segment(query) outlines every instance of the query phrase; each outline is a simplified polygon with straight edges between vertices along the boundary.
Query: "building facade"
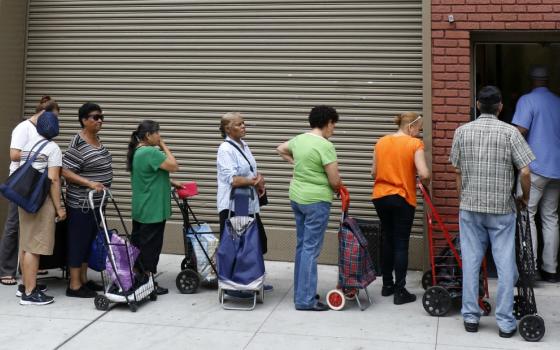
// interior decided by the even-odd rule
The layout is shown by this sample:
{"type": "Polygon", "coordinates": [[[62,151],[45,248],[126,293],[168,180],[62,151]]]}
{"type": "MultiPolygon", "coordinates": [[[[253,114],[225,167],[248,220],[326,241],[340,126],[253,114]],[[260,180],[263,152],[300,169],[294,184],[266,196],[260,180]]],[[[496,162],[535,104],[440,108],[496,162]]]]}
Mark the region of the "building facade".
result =
{"type": "MultiPolygon", "coordinates": [[[[267,182],[271,204],[262,211],[271,244],[269,259],[291,260],[294,249],[294,229],[287,194],[291,169],[274,152],[277,144],[307,129],[306,115],[315,104],[332,104],[342,115],[333,139],[338,152],[342,175],[352,195],[351,215],[376,220],[370,197],[372,181],[369,175],[373,145],[381,136],[396,130],[391,119],[405,109],[425,114],[423,138],[434,175],[433,189],[434,201],[452,230],[456,230],[458,205],[453,172],[447,160],[454,128],[474,117],[473,105],[477,87],[490,83],[507,87],[508,104],[528,86],[523,72],[533,61],[559,62],[560,0],[330,0],[326,1],[220,0],[197,1],[113,0],[0,0],[1,45],[11,47],[10,55],[2,54],[2,119],[1,142],[7,150],[10,130],[24,114],[29,116],[41,95],[49,94],[61,104],[62,133],[58,140],[63,148],[78,128],[77,107],[88,100],[101,104],[107,118],[101,137],[114,155],[115,179],[113,190],[126,216],[130,206],[129,179],[123,165],[128,139],[136,123],[147,118],[161,122],[163,134],[183,165],[178,180],[196,180],[202,193],[192,201],[193,210],[203,219],[215,223],[215,153],[220,141],[218,129],[220,115],[228,111],[241,111],[249,123],[247,138],[267,182]]],[[[411,242],[411,266],[421,268],[425,260],[423,205],[420,199],[411,242]]],[[[335,263],[337,255],[337,229],[340,208],[336,200],[321,261],[335,263]]],[[[168,226],[165,250],[182,253],[181,220],[177,211],[168,226]]],[[[0,155],[3,163],[8,165],[7,155],[0,155]]]]}

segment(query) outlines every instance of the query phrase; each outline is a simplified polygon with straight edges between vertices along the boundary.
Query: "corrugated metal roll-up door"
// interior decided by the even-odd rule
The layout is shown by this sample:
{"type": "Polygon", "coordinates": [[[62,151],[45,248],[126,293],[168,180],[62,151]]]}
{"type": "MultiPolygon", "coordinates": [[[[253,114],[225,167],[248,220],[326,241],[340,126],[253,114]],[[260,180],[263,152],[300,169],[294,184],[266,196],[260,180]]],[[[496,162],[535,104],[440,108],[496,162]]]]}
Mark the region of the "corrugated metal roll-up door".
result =
{"type": "MultiPolygon", "coordinates": [[[[201,194],[192,201],[193,209],[204,221],[217,222],[215,204],[216,150],[221,141],[218,129],[220,116],[227,111],[242,111],[248,123],[248,141],[266,179],[271,204],[262,211],[270,241],[270,258],[289,259],[293,258],[294,226],[287,193],[292,169],[274,150],[279,143],[307,130],[307,116],[312,105],[327,104],[336,107],[341,117],[332,140],[336,147],[344,180],[352,196],[352,216],[374,219],[375,215],[370,199],[372,182],[370,176],[372,145],[384,134],[394,131],[393,116],[404,110],[422,111],[422,17],[421,0],[339,0],[335,1],[209,0],[182,1],[174,0],[30,0],[26,68],[25,108],[29,115],[42,94],[49,94],[60,102],[62,109],[62,133],[58,140],[63,150],[78,129],[77,110],[84,101],[95,101],[103,107],[106,118],[101,137],[114,156],[114,193],[127,218],[130,210],[129,174],[125,171],[125,157],[130,134],[140,120],[148,118],[161,122],[162,135],[178,158],[182,169],[177,178],[181,180],[197,180],[201,194]]],[[[340,207],[335,200],[323,261],[335,262],[336,257],[336,230],[340,207]]],[[[170,224],[176,232],[168,236],[167,249],[180,251],[180,217],[176,211],[170,224]]],[[[413,232],[418,237],[422,232],[422,210],[418,209],[413,232]]]]}

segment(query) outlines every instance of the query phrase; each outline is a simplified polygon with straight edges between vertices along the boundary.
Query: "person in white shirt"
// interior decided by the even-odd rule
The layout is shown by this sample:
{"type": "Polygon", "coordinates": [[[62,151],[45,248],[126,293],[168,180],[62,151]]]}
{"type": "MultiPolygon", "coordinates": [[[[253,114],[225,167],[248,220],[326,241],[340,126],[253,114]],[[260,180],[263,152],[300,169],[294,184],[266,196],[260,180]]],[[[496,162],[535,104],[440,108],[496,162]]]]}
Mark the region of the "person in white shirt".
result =
{"type": "Polygon", "coordinates": [[[48,177],[51,181],[49,194],[45,199],[40,209],[35,213],[28,213],[22,208],[17,208],[20,220],[20,232],[19,247],[22,252],[21,266],[24,289],[20,301],[20,305],[45,305],[53,302],[54,298],[46,295],[36,287],[36,279],[40,255],[52,255],[54,250],[55,228],[55,221],[66,219],[66,212],[62,204],[61,195],[60,174],[62,163],[62,153],[59,147],[52,139],[58,135],[58,118],[54,113],[44,112],[37,120],[37,135],[31,138],[23,148],[21,154],[20,166],[28,159],[39,153],[31,166],[41,172],[48,171],[48,177]]]}
{"type": "MultiPolygon", "coordinates": [[[[18,254],[18,243],[19,221],[17,206],[15,203],[10,202],[4,227],[4,232],[0,241],[0,284],[10,286],[17,284],[16,276],[17,272],[18,254]]],[[[10,156],[11,162],[9,170],[10,175],[19,167],[22,149],[28,142],[32,138],[38,135],[36,128],[37,118],[46,110],[58,114],[59,112],[59,107],[56,101],[49,96],[43,96],[36,107],[36,114],[29,118],[19,123],[12,132],[10,147],[10,156]]],[[[41,284],[37,287],[44,292],[46,290],[46,286],[41,284]]],[[[23,284],[18,287],[18,296],[22,293],[23,284]]]]}
{"type": "MultiPolygon", "coordinates": [[[[250,216],[254,216],[258,227],[262,253],[267,253],[267,241],[265,229],[259,214],[260,210],[259,198],[266,194],[264,178],[258,171],[256,161],[250,150],[248,145],[243,139],[246,134],[246,129],[244,120],[240,112],[228,112],[222,116],[221,120],[220,129],[224,141],[219,147],[217,154],[217,181],[218,185],[217,200],[217,207],[219,215],[220,225],[220,237],[224,229],[225,223],[231,211],[231,216],[235,216],[235,206],[230,206],[230,195],[232,190],[236,188],[247,188],[254,192],[253,199],[248,202],[248,212],[250,216]]],[[[264,291],[270,291],[274,288],[268,284],[264,284],[264,291]]]]}

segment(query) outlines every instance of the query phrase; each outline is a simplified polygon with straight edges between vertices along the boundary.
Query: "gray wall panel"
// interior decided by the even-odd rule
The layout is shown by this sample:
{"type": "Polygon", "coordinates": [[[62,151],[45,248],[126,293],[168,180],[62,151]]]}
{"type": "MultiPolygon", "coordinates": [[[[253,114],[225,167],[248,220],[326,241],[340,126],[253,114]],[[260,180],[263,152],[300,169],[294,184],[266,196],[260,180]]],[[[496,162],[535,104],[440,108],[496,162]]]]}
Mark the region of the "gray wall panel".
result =
{"type": "MultiPolygon", "coordinates": [[[[394,130],[393,116],[404,110],[422,111],[422,0],[363,1],[246,1],[112,1],[30,0],[27,60],[26,110],[30,111],[41,94],[49,93],[61,103],[64,130],[59,140],[63,147],[77,130],[76,110],[82,102],[89,100],[101,103],[107,118],[101,137],[114,154],[115,174],[114,192],[127,216],[130,206],[129,178],[124,168],[127,140],[136,123],[145,118],[157,119],[162,125],[162,134],[179,159],[183,170],[176,177],[181,180],[197,180],[201,194],[192,201],[193,209],[205,220],[215,222],[215,154],[220,141],[218,127],[220,115],[228,111],[242,111],[249,125],[247,139],[267,180],[271,205],[262,212],[272,244],[269,259],[291,259],[293,254],[293,220],[287,197],[291,168],[278,157],[274,150],[277,144],[307,129],[307,113],[314,104],[328,104],[338,108],[341,118],[332,140],[338,151],[342,175],[352,195],[352,216],[375,218],[370,196],[372,183],[369,175],[372,146],[379,137],[394,130]]],[[[339,207],[335,200],[323,261],[334,262],[336,257],[336,231],[339,207]]],[[[168,232],[167,249],[181,250],[179,215],[175,213],[168,232]]],[[[415,240],[423,233],[421,202],[414,225],[415,240]]]]}

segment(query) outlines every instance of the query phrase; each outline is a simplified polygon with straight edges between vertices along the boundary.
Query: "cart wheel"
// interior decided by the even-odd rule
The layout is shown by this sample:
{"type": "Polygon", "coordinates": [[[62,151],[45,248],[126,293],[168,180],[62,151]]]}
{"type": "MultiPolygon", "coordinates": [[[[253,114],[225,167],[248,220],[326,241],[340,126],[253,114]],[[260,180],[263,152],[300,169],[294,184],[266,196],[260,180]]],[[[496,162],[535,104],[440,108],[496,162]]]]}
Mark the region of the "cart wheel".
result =
{"type": "Polygon", "coordinates": [[[492,306],[491,305],[487,300],[483,300],[482,303],[483,316],[489,316],[492,310],[492,306]]]}
{"type": "Polygon", "coordinates": [[[219,303],[222,303],[224,291],[219,287],[218,288],[218,299],[219,303]]]}
{"type": "Polygon", "coordinates": [[[130,311],[135,312],[138,310],[138,304],[135,302],[129,302],[128,306],[129,306],[130,311]]]}
{"type": "Polygon", "coordinates": [[[518,295],[514,296],[513,314],[516,319],[519,320],[524,316],[525,316],[525,311],[524,313],[525,307],[525,303],[522,298],[518,295]]]}
{"type": "Polygon", "coordinates": [[[532,342],[536,342],[540,341],[543,337],[545,333],[545,325],[544,321],[540,316],[536,315],[525,315],[521,320],[519,326],[519,331],[522,337],[527,341],[532,342]]]}
{"type": "Polygon", "coordinates": [[[338,290],[339,289],[334,289],[327,293],[326,300],[329,307],[333,310],[338,311],[344,308],[345,304],[345,297],[342,291],[338,290]]]}
{"type": "Polygon", "coordinates": [[[158,297],[158,296],[155,290],[151,293],[150,293],[149,297],[150,301],[156,301],[158,297]]]}
{"type": "Polygon", "coordinates": [[[422,277],[422,279],[421,281],[423,289],[426,290],[433,285],[432,271],[430,270],[426,271],[425,271],[422,277]]]}
{"type": "Polygon", "coordinates": [[[262,287],[256,292],[257,294],[257,300],[256,298],[257,303],[262,304],[264,303],[264,286],[260,286],[262,287]]]}
{"type": "Polygon", "coordinates": [[[198,274],[195,271],[188,269],[181,271],[178,275],[176,279],[176,285],[181,294],[191,294],[195,293],[199,285],[200,281],[198,274]]]}
{"type": "Polygon", "coordinates": [[[97,295],[94,300],[94,304],[97,310],[106,311],[109,309],[110,303],[109,299],[104,295],[97,295]]]}
{"type": "Polygon", "coordinates": [[[450,295],[448,291],[444,288],[440,286],[432,286],[427,289],[423,296],[422,302],[424,308],[430,315],[435,316],[442,316],[446,314],[450,309],[452,300],[450,295]]]}
{"type": "Polygon", "coordinates": [[[344,296],[346,300],[355,300],[359,293],[359,290],[354,288],[350,288],[348,289],[343,289],[344,296]]]}

